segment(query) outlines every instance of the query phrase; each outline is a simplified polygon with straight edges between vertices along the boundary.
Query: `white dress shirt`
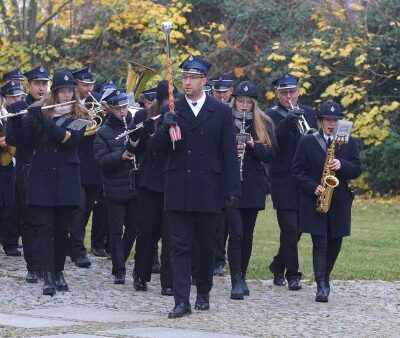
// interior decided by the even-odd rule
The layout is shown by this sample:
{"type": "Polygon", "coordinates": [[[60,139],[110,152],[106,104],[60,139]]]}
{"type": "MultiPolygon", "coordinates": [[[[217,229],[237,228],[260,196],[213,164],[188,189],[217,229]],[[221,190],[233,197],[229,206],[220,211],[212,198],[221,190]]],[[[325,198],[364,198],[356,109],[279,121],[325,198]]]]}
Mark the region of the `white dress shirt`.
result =
{"type": "Polygon", "coordinates": [[[199,100],[194,101],[190,99],[185,95],[185,97],[194,115],[197,117],[206,99],[206,95],[203,90],[203,92],[201,98],[197,99],[199,100]],[[194,106],[193,103],[196,103],[194,106]]]}

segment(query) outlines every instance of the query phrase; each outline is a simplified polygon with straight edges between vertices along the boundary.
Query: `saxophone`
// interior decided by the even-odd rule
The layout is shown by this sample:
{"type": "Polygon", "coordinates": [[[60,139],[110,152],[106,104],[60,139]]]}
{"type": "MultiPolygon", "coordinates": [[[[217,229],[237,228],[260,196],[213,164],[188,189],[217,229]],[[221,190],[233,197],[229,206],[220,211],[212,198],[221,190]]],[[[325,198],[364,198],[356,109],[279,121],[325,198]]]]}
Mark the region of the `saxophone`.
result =
{"type": "Polygon", "coordinates": [[[316,210],[320,213],[327,213],[330,207],[332,196],[334,188],[339,185],[339,180],[335,176],[335,172],[329,169],[328,166],[329,162],[334,159],[336,142],[335,143],[335,139],[328,148],[321,179],[321,185],[324,189],[324,192],[318,197],[316,210]]]}

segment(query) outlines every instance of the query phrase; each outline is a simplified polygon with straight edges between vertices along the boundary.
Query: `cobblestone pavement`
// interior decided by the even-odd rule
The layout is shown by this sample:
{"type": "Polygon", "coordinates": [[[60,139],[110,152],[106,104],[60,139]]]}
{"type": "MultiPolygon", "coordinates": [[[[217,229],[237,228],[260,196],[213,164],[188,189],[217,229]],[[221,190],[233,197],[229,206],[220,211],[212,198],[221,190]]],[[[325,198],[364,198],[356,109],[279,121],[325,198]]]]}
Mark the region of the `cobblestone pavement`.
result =
{"type": "MultiPolygon", "coordinates": [[[[184,335],[197,337],[194,333],[215,337],[246,336],[291,337],[400,337],[400,282],[366,281],[333,281],[329,303],[325,304],[314,302],[315,286],[310,282],[305,282],[302,290],[298,292],[290,292],[285,288],[273,286],[271,280],[249,280],[250,296],[241,301],[229,300],[230,282],[229,277],[219,277],[214,279],[214,287],[211,293],[211,310],[206,312],[193,311],[191,316],[173,320],[167,319],[167,315],[173,306],[173,297],[160,296],[159,277],[155,274],[147,292],[136,292],[133,287],[131,273],[127,277],[127,285],[114,285],[110,274],[111,262],[100,258],[92,258],[92,267],[88,269],[80,269],[67,261],[65,275],[71,290],[51,297],[41,295],[41,284],[26,284],[25,279],[25,270],[23,258],[7,257],[0,253],[0,337],[36,337],[41,336],[74,337],[147,337],[166,336],[169,329],[164,329],[153,335],[141,335],[140,332],[150,332],[152,328],[173,328],[187,330],[174,331],[168,337],[184,335]],[[39,320],[43,321],[36,325],[31,325],[29,320],[39,320]],[[130,330],[138,327],[145,328],[140,331],[130,330]]],[[[194,304],[195,288],[192,288],[192,305],[194,304]]],[[[132,271],[132,264],[127,264],[128,271],[132,271]]]]}

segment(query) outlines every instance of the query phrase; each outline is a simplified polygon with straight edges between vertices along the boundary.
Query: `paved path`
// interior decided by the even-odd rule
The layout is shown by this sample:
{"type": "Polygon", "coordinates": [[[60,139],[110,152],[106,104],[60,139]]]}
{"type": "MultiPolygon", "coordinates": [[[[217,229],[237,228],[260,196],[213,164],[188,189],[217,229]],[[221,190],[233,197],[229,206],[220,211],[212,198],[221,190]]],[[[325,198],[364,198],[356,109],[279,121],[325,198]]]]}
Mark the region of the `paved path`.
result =
{"type": "MultiPolygon", "coordinates": [[[[128,275],[126,285],[113,285],[110,273],[110,261],[93,257],[91,269],[79,269],[67,261],[65,276],[70,286],[70,292],[58,293],[53,297],[43,296],[41,292],[41,284],[28,284],[24,282],[25,273],[24,262],[22,258],[7,257],[0,253],[0,337],[47,337],[70,338],[121,337],[221,337],[247,337],[251,336],[282,337],[400,337],[400,282],[366,281],[333,281],[329,304],[314,303],[315,289],[314,283],[306,282],[301,292],[291,292],[286,289],[273,286],[271,280],[249,282],[251,296],[242,301],[229,300],[230,282],[228,277],[215,278],[215,285],[211,294],[211,310],[207,312],[194,311],[191,316],[174,320],[167,319],[168,312],[173,306],[173,298],[160,295],[159,280],[157,274],[149,285],[149,292],[135,292],[132,283],[132,277],[128,275]]],[[[128,265],[128,271],[132,271],[132,265],[128,265]]],[[[193,298],[196,291],[192,288],[193,298]]]]}

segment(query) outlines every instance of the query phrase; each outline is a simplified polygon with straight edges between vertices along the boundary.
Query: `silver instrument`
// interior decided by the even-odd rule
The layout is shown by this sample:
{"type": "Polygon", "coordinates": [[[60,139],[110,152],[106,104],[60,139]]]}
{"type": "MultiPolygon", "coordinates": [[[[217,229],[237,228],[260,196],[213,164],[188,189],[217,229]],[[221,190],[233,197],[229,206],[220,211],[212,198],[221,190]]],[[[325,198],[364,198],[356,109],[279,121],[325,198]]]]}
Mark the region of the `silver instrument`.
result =
{"type": "MultiPolygon", "coordinates": [[[[122,138],[123,137],[127,138],[129,134],[130,134],[134,132],[139,129],[144,127],[144,122],[141,122],[137,124],[133,127],[134,128],[128,129],[126,125],[126,130],[122,133],[115,137],[115,140],[118,140],[122,138]]],[[[161,115],[161,114],[151,117],[150,118],[150,119],[155,120],[162,116],[161,115]]]]}
{"type": "MultiPolygon", "coordinates": [[[[303,113],[300,114],[297,114],[298,117],[297,122],[298,128],[301,134],[304,135],[312,134],[318,131],[314,128],[311,128],[305,118],[303,113]]],[[[302,110],[297,106],[298,107],[294,107],[291,101],[289,99],[289,103],[290,105],[292,110],[295,111],[301,112],[302,110]]]]}
{"type": "Polygon", "coordinates": [[[239,132],[236,136],[236,138],[237,144],[242,146],[243,150],[242,154],[238,155],[239,156],[240,164],[240,178],[242,182],[243,180],[243,162],[245,154],[246,144],[246,142],[251,140],[251,134],[247,132],[245,127],[246,121],[246,111],[242,111],[242,117],[241,126],[239,132]]]}
{"type": "MultiPolygon", "coordinates": [[[[135,154],[133,154],[132,160],[133,170],[138,170],[138,168],[135,154]]],[[[124,125],[124,127],[126,131],[128,130],[128,126],[127,124],[126,117],[124,117],[122,118],[124,125]]],[[[125,146],[130,142],[129,138],[129,134],[126,134],[125,137],[125,146]]],[[[115,138],[116,140],[118,139],[116,138],[115,138]]]]}

